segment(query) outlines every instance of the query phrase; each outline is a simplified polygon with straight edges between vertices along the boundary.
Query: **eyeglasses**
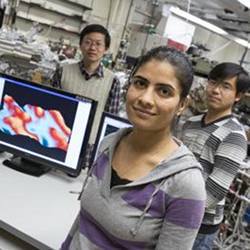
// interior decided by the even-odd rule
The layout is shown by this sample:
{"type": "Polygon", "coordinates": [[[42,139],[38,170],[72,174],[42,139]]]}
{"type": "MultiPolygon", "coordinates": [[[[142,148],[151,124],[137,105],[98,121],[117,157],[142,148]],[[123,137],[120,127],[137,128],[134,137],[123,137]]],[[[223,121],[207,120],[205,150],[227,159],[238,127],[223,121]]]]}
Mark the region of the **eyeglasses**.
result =
{"type": "Polygon", "coordinates": [[[225,81],[221,80],[214,80],[210,79],[209,81],[208,79],[208,87],[213,88],[218,87],[220,90],[225,91],[234,91],[234,90],[233,86],[229,83],[225,81]]]}
{"type": "Polygon", "coordinates": [[[84,46],[89,47],[93,46],[97,49],[101,49],[105,47],[105,44],[103,42],[99,41],[96,41],[88,39],[87,40],[83,40],[83,42],[82,42],[84,46]]]}

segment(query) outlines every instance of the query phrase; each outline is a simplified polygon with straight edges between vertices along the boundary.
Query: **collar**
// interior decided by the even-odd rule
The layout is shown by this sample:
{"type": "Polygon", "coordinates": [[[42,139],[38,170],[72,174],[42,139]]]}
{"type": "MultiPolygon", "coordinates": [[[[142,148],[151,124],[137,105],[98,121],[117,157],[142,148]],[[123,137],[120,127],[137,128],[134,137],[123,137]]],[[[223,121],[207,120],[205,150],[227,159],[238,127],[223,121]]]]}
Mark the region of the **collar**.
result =
{"type": "Polygon", "coordinates": [[[215,120],[209,123],[205,123],[205,119],[206,115],[205,113],[202,118],[201,123],[202,127],[204,127],[208,126],[212,124],[214,124],[223,120],[225,120],[232,117],[234,116],[232,114],[228,115],[226,115],[215,120]]]}
{"type": "Polygon", "coordinates": [[[102,63],[100,63],[96,70],[93,73],[89,74],[86,70],[84,66],[84,63],[82,59],[79,63],[79,67],[82,74],[85,78],[87,80],[88,80],[93,77],[95,76],[96,77],[100,78],[104,77],[104,72],[102,71],[104,71],[102,63]]]}

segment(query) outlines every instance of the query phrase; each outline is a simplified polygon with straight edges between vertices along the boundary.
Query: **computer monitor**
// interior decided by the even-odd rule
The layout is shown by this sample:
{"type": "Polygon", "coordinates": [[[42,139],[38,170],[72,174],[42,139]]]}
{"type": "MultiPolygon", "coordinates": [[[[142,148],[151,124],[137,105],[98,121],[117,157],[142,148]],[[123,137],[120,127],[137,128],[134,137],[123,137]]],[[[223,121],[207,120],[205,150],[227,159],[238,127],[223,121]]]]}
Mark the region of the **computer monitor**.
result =
{"type": "Polygon", "coordinates": [[[4,164],[17,170],[33,175],[38,176],[50,168],[54,167],[63,171],[73,176],[77,176],[81,170],[82,164],[97,103],[91,99],[73,94],[47,86],[20,79],[0,73],[0,96],[1,100],[0,113],[0,149],[13,154],[12,158],[4,161],[4,164]]]}
{"type": "Polygon", "coordinates": [[[133,125],[125,118],[123,118],[113,114],[107,112],[103,112],[101,120],[99,126],[97,136],[95,142],[93,151],[92,155],[92,159],[91,161],[92,163],[95,159],[97,155],[97,151],[99,146],[101,142],[104,137],[111,133],[113,133],[122,128],[130,127],[133,125]]]}

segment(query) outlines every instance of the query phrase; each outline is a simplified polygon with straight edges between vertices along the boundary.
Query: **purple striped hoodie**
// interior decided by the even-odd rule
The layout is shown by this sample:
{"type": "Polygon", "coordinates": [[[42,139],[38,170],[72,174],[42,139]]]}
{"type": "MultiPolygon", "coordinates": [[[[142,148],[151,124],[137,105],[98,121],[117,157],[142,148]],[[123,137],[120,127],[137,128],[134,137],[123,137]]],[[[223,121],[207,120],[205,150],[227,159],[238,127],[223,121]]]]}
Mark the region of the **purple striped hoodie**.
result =
{"type": "Polygon", "coordinates": [[[203,216],[206,197],[205,188],[200,166],[191,152],[182,143],[178,141],[179,147],[171,156],[164,160],[147,175],[139,180],[122,185],[118,185],[110,188],[111,174],[111,161],[114,149],[121,137],[128,133],[132,129],[123,129],[118,132],[107,136],[103,141],[99,149],[99,154],[86,179],[81,197],[81,205],[79,213],[74,223],[66,240],[62,245],[62,250],[108,250],[123,249],[140,250],[144,249],[171,250],[186,250],[191,249],[200,225],[203,216]]]}

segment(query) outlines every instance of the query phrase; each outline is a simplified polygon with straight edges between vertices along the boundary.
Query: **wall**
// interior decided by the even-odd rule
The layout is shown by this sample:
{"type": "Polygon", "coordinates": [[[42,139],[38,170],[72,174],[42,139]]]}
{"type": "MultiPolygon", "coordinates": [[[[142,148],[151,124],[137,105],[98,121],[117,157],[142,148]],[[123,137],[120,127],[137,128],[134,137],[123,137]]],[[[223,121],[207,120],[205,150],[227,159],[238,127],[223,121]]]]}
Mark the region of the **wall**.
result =
{"type": "Polygon", "coordinates": [[[131,16],[131,20],[129,25],[130,29],[129,39],[129,43],[127,55],[131,57],[137,57],[141,55],[151,48],[157,46],[162,45],[166,45],[166,39],[161,36],[165,28],[161,26],[163,25],[159,25],[163,19],[161,13],[161,5],[157,6],[153,5],[153,1],[137,0],[134,3],[134,10],[131,16]],[[151,25],[155,26],[154,33],[146,32],[146,30],[149,30],[151,25]]]}
{"type": "Polygon", "coordinates": [[[99,23],[106,26],[110,32],[112,39],[110,51],[113,52],[114,56],[116,55],[119,45],[125,28],[127,17],[128,19],[130,15],[129,11],[134,11],[130,7],[132,0],[94,0],[93,3],[93,9],[89,14],[87,18],[88,23],[99,23]]]}

